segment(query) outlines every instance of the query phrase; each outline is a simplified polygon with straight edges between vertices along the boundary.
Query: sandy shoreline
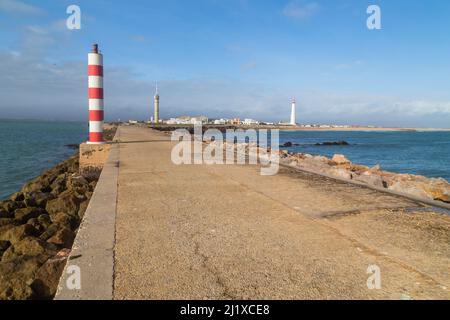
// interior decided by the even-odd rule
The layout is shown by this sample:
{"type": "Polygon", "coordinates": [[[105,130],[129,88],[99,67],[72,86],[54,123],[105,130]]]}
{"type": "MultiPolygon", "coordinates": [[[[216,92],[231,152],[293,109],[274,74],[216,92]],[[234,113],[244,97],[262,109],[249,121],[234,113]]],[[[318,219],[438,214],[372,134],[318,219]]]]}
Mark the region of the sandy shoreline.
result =
{"type": "Polygon", "coordinates": [[[277,129],[283,131],[309,131],[314,132],[318,131],[327,132],[327,131],[332,132],[450,132],[450,129],[442,128],[402,128],[380,127],[374,127],[376,128],[368,127],[359,127],[343,128],[339,127],[331,128],[309,128],[301,127],[279,126],[239,126],[239,128],[256,129],[277,129]]]}
{"type": "MultiPolygon", "coordinates": [[[[450,132],[450,128],[407,128],[385,127],[331,127],[327,128],[295,126],[273,125],[223,125],[205,124],[202,126],[204,130],[211,129],[225,130],[228,129],[241,129],[245,130],[249,129],[262,130],[260,129],[285,131],[326,132],[450,132]]],[[[184,128],[189,129],[194,129],[194,124],[183,124],[178,125],[174,124],[161,124],[159,125],[151,125],[148,127],[163,131],[171,131],[184,128]]]]}

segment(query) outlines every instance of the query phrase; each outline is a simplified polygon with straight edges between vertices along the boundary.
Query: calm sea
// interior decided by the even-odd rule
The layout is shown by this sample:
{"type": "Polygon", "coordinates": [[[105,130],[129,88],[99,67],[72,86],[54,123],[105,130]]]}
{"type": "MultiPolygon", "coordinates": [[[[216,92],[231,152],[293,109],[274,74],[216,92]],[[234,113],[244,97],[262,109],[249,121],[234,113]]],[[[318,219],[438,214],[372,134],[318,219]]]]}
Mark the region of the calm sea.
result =
{"type": "Polygon", "coordinates": [[[87,127],[86,123],[66,122],[19,121],[7,120],[0,120],[0,199],[4,199],[12,193],[19,191],[26,182],[74,154],[74,150],[67,147],[66,144],[77,144],[87,139],[87,127]]]}
{"type": "MultiPolygon", "coordinates": [[[[290,148],[291,151],[330,156],[337,153],[344,154],[353,162],[370,166],[380,164],[384,170],[396,172],[420,174],[430,177],[442,177],[450,181],[450,132],[306,132],[302,131],[290,132],[286,131],[280,133],[280,144],[290,141],[301,145],[290,148]],[[351,144],[347,146],[317,146],[314,144],[328,141],[338,141],[343,139],[351,144]]],[[[69,144],[77,144],[87,139],[87,124],[72,122],[53,122],[0,120],[0,200],[21,189],[26,182],[74,154],[75,151],[65,146],[69,144]]]]}
{"type": "Polygon", "coordinates": [[[288,141],[301,144],[288,149],[291,151],[331,157],[337,153],[346,155],[352,162],[369,166],[380,164],[383,170],[401,173],[410,173],[433,177],[441,177],[450,181],[450,132],[333,132],[311,132],[299,131],[291,132],[285,131],[280,133],[280,139],[281,145],[288,141]],[[347,141],[350,146],[317,146],[314,144],[329,141],[343,141],[347,141]]]}

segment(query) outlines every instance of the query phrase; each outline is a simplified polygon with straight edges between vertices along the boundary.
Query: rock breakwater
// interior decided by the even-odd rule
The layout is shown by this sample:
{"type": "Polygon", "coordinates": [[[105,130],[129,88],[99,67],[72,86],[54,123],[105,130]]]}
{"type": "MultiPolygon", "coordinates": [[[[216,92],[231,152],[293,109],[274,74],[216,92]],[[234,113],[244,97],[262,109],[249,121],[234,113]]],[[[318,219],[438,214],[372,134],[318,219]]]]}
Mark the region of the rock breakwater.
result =
{"type": "MultiPolygon", "coordinates": [[[[97,183],[96,179],[87,179],[79,174],[79,153],[45,172],[38,177],[24,185],[20,191],[14,194],[8,199],[0,202],[0,300],[52,299],[56,292],[57,286],[74,241],[77,231],[92,196],[97,183]]],[[[112,127],[105,130],[105,135],[110,141],[113,137],[117,127],[112,127]]]]}
{"type": "Polygon", "coordinates": [[[96,181],[89,181],[78,174],[78,155],[75,155],[25,185],[20,192],[15,193],[8,200],[0,201],[0,299],[51,299],[55,294],[58,282],[80,223],[96,185],[96,181]]]}
{"type": "Polygon", "coordinates": [[[367,185],[403,193],[426,200],[433,200],[450,203],[450,184],[444,178],[432,178],[411,174],[394,173],[382,170],[380,166],[370,167],[358,164],[354,164],[343,155],[334,155],[331,159],[323,156],[315,156],[307,154],[297,153],[297,154],[281,151],[281,161],[286,164],[308,171],[325,174],[339,178],[356,181],[367,185]]]}
{"type": "MultiPolygon", "coordinates": [[[[370,167],[358,164],[354,164],[343,155],[339,154],[334,155],[331,159],[324,156],[316,156],[309,154],[291,152],[282,149],[278,151],[280,156],[280,163],[311,172],[362,183],[366,185],[402,193],[422,199],[427,200],[433,200],[446,203],[450,203],[450,186],[449,182],[442,178],[430,178],[418,175],[411,174],[395,173],[382,170],[380,166],[370,167]]],[[[256,153],[266,155],[271,149],[260,148],[256,143],[230,143],[226,141],[222,142],[224,149],[228,144],[232,144],[235,150],[255,155],[256,153]]],[[[220,143],[213,141],[203,141],[208,144],[215,144],[220,143]]]]}

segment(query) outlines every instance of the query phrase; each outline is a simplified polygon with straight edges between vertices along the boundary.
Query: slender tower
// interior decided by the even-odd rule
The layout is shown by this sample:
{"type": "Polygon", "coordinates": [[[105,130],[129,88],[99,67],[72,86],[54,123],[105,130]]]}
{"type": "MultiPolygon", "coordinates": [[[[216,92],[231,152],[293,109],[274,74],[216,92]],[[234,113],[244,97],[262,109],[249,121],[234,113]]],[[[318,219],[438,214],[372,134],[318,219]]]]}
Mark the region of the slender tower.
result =
{"type": "Polygon", "coordinates": [[[156,82],[156,90],[154,98],[154,123],[158,124],[159,122],[159,96],[158,89],[158,85],[156,82]]]}
{"type": "Polygon", "coordinates": [[[89,107],[89,139],[88,144],[104,144],[103,131],[104,110],[103,91],[103,55],[99,52],[97,43],[92,46],[92,52],[88,54],[88,61],[89,107]]]}
{"type": "Polygon", "coordinates": [[[294,97],[292,100],[292,102],[291,117],[290,121],[290,125],[296,126],[297,125],[296,120],[296,101],[294,97]]]}

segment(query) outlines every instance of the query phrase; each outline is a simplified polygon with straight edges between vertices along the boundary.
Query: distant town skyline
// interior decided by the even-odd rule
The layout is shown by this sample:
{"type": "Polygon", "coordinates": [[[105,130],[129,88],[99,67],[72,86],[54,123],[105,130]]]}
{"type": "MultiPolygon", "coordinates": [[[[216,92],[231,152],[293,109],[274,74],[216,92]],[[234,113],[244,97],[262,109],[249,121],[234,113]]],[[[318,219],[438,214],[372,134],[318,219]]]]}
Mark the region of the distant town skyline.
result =
{"type": "Polygon", "coordinates": [[[157,80],[160,97],[160,117],[166,119],[183,115],[205,115],[211,118],[246,118],[269,122],[290,121],[291,97],[297,97],[296,117],[299,124],[315,123],[409,127],[450,127],[450,44],[448,40],[450,3],[446,1],[432,2],[421,0],[414,1],[318,0],[255,1],[249,0],[199,0],[194,3],[180,0],[156,1],[111,2],[104,0],[62,1],[0,0],[0,118],[67,120],[87,120],[87,55],[93,42],[98,42],[104,54],[105,72],[105,120],[150,119],[153,113],[155,84],[157,80]],[[366,25],[368,5],[379,4],[382,14],[382,30],[369,30],[366,25]],[[81,10],[81,30],[70,30],[66,28],[67,6],[77,4],[81,10]]]}

